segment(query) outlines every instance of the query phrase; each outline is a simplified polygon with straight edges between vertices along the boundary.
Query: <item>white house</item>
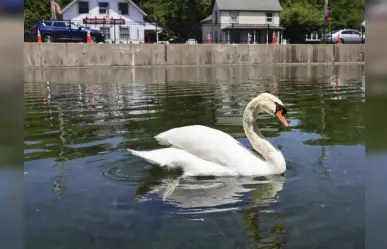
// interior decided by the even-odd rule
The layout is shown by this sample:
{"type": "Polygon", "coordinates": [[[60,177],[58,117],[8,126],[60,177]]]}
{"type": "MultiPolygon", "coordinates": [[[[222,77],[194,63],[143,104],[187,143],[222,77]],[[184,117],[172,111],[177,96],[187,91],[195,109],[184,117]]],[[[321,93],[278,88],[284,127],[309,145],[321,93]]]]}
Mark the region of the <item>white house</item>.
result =
{"type": "Polygon", "coordinates": [[[280,26],[280,15],[282,8],[278,0],[212,0],[212,14],[201,21],[203,42],[205,42],[209,34],[212,41],[218,43],[271,43],[273,36],[275,36],[277,43],[281,43],[282,39],[282,32],[284,28],[280,26]]]}
{"type": "Polygon", "coordinates": [[[77,24],[99,30],[104,33],[107,41],[111,41],[117,43],[143,43],[150,42],[150,37],[162,31],[161,27],[147,22],[143,18],[148,15],[131,0],[74,0],[62,9],[63,20],[70,20],[77,24]]]}

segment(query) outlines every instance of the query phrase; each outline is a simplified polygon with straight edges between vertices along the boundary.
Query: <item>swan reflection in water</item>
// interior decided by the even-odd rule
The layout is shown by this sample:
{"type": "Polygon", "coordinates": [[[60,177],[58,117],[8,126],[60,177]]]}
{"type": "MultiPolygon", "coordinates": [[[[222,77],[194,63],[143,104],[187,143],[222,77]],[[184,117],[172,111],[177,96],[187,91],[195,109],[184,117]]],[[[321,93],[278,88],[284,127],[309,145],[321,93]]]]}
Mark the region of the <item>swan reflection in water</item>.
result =
{"type": "Polygon", "coordinates": [[[137,201],[142,202],[159,199],[166,203],[172,204],[181,209],[177,212],[190,213],[196,213],[217,212],[235,210],[239,208],[244,208],[238,204],[246,202],[253,203],[255,206],[260,205],[266,205],[277,201],[276,195],[284,188],[285,177],[276,175],[257,178],[249,177],[199,177],[176,177],[172,178],[168,177],[163,178],[156,181],[146,182],[137,189],[137,201]]]}
{"type": "Polygon", "coordinates": [[[278,194],[283,189],[285,181],[285,177],[280,175],[274,175],[262,177],[215,177],[211,178],[183,177],[177,176],[173,177],[167,176],[160,177],[160,169],[153,168],[150,173],[156,176],[148,176],[138,188],[136,192],[136,198],[137,202],[159,201],[175,206],[173,213],[181,215],[191,215],[192,220],[200,220],[201,217],[196,216],[202,214],[215,213],[231,211],[238,211],[242,216],[243,224],[242,228],[249,238],[254,248],[282,248],[286,243],[280,238],[281,234],[287,234],[282,224],[277,224],[263,227],[260,220],[260,215],[272,215],[276,218],[277,214],[270,210],[270,205],[279,201],[278,194]],[[262,208],[267,214],[262,214],[262,208]]]}

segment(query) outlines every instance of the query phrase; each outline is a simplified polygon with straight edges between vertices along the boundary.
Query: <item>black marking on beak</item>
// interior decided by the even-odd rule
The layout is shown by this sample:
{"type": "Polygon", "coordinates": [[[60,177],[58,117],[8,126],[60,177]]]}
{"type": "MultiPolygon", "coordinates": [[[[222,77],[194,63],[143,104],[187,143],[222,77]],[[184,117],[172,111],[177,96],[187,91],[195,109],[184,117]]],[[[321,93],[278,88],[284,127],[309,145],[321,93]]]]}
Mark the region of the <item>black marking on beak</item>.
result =
{"type": "Polygon", "coordinates": [[[276,102],[275,101],[276,107],[276,108],[275,112],[278,113],[276,112],[281,111],[284,116],[287,112],[287,109],[282,105],[276,102]]]}

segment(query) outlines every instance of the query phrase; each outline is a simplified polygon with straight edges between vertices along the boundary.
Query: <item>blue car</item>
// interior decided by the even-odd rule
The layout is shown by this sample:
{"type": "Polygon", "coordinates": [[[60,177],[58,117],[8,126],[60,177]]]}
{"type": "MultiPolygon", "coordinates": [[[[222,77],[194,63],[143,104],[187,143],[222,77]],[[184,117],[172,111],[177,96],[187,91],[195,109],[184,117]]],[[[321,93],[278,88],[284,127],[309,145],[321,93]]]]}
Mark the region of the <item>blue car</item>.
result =
{"type": "Polygon", "coordinates": [[[90,35],[94,43],[105,42],[105,37],[103,33],[98,30],[91,29],[81,26],[70,21],[56,20],[44,20],[37,23],[36,28],[39,29],[41,36],[43,42],[86,42],[87,36],[87,32],[90,31],[90,35]]]}

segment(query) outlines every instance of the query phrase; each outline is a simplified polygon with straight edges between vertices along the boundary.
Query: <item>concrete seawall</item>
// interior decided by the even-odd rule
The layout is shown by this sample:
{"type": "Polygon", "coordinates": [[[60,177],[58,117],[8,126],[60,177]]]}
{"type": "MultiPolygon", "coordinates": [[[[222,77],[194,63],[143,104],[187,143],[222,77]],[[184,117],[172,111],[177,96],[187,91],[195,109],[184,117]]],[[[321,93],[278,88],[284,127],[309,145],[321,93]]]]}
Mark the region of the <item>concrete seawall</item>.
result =
{"type": "Polygon", "coordinates": [[[176,44],[165,45],[147,44],[85,44],[45,43],[41,44],[35,43],[24,43],[24,63],[25,67],[82,67],[127,66],[131,67],[136,66],[189,66],[244,65],[289,64],[297,64],[301,63],[305,64],[324,63],[360,63],[364,62],[364,50],[365,46],[362,44],[305,44],[283,45],[264,45],[266,44],[252,45],[242,44],[235,45],[213,44],[209,45],[205,44],[196,45],[176,44]]]}

